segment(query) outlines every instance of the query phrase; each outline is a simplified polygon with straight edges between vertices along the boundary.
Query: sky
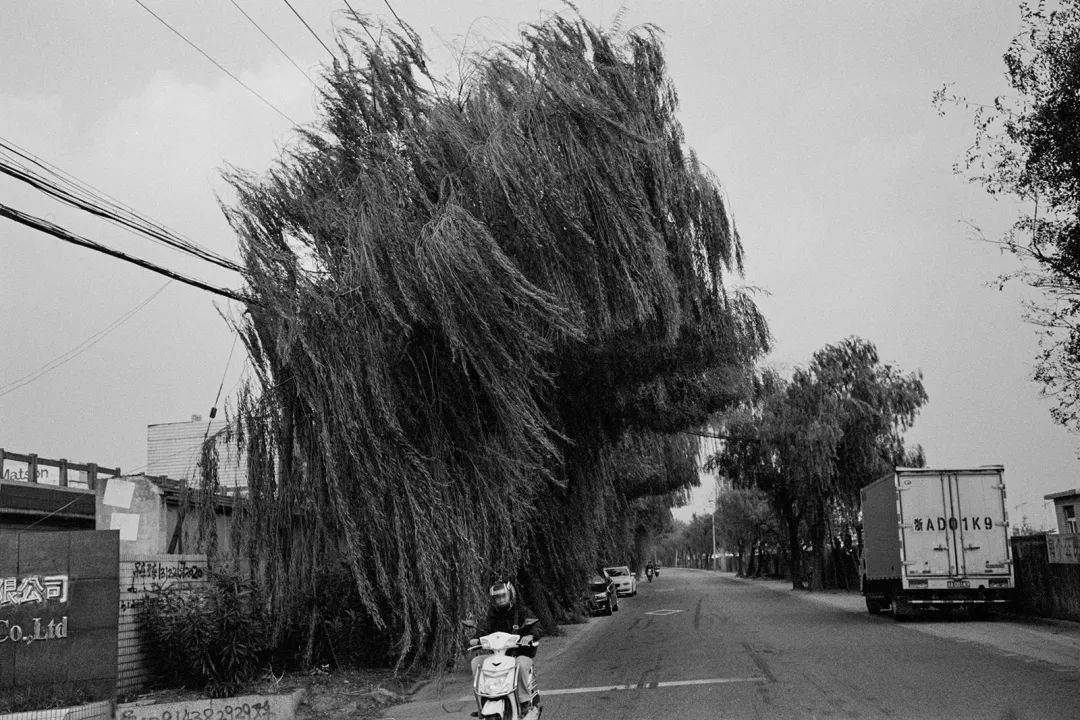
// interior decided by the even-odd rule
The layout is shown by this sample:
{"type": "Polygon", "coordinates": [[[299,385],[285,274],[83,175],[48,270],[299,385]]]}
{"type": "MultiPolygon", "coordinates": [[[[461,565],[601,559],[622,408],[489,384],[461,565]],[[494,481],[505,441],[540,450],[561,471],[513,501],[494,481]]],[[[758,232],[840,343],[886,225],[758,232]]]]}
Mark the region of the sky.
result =
{"type": "MultiPolygon", "coordinates": [[[[788,372],[824,345],[854,334],[875,342],[884,361],[922,374],[930,398],[908,438],[924,446],[931,466],[1004,464],[1012,519],[1051,526],[1043,494],[1079,486],[1077,437],[1054,424],[1031,376],[1037,331],[1022,318],[1026,289],[1014,282],[999,290],[997,276],[1015,269],[1014,260],[975,236],[999,237],[1019,211],[1009,200],[993,200],[952,171],[973,136],[970,118],[958,109],[939,117],[930,95],[944,84],[980,103],[1007,91],[1001,55],[1020,25],[1015,1],[775,3],[666,0],[662,2],[579,2],[585,17],[608,26],[621,14],[622,28],[649,22],[661,27],[688,143],[721,180],[747,250],[746,285],[756,287],[776,341],[769,361],[788,372]]],[[[267,100],[265,104],[163,26],[136,2],[42,1],[6,4],[0,37],[0,135],[214,251],[237,259],[236,243],[218,205],[232,200],[221,173],[227,167],[262,173],[295,139],[292,125],[317,119],[317,78],[328,53],[282,1],[144,0],[145,4],[267,100]],[[242,7],[304,72],[297,69],[235,7],[242,7]]],[[[146,465],[146,425],[206,416],[220,387],[227,398],[246,373],[246,361],[230,327],[240,309],[233,303],[0,219],[0,448],[138,471],[146,465]]],[[[560,2],[393,0],[394,9],[421,32],[436,68],[452,73],[463,54],[512,37],[519,26],[564,7],[560,2]]],[[[0,179],[0,200],[118,248],[223,286],[240,287],[240,277],[138,239],[41,198],[35,191],[0,179]]],[[[293,0],[292,5],[326,44],[347,18],[334,0],[293,0]]],[[[382,0],[350,0],[357,11],[390,17],[382,0]]],[[[704,486],[678,516],[707,509],[712,490],[704,486]]]]}

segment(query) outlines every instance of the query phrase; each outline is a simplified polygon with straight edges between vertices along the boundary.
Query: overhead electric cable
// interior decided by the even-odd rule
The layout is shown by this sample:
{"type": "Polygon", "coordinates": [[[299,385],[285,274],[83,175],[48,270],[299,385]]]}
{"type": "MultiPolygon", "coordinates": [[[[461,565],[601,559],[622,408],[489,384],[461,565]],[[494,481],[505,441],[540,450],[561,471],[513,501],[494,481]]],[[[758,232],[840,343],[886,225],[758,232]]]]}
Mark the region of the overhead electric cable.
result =
{"type": "Polygon", "coordinates": [[[289,62],[317,89],[319,89],[315,82],[288,54],[235,0],[229,0],[232,4],[289,62]]]}
{"type": "Polygon", "coordinates": [[[283,0],[284,2],[294,14],[307,29],[312,36],[326,49],[327,53],[333,56],[333,52],[319,36],[288,0],[283,0]]]}
{"type": "Polygon", "coordinates": [[[173,281],[169,280],[149,296],[103,328],[88,337],[80,343],[58,356],[50,360],[39,368],[17,379],[0,386],[0,397],[4,396],[34,382],[41,377],[66,364],[91,348],[112,332],[125,323],[162,293],[173,281]]]}
{"type": "Polygon", "coordinates": [[[0,203],[0,217],[4,217],[73,244],[88,248],[125,261],[194,287],[247,304],[257,304],[250,298],[237,291],[226,288],[217,287],[139,258],[134,257],[73,233],[53,223],[30,215],[0,203]]]}
{"type": "Polygon", "coordinates": [[[152,10],[140,0],[135,0],[135,2],[200,54],[269,107],[295,126],[296,122],[272,103],[213,58],[152,10]]]}
{"type": "Polygon", "coordinates": [[[155,222],[145,219],[129,208],[113,201],[109,202],[79,187],[77,183],[62,177],[58,171],[48,167],[39,159],[10,146],[0,137],[0,150],[5,150],[34,164],[38,168],[28,167],[22,162],[12,161],[0,154],[0,173],[21,181],[59,201],[108,221],[160,244],[166,245],[235,272],[243,272],[244,268],[228,258],[200,246],[155,222]]]}
{"type": "Polygon", "coordinates": [[[412,26],[405,22],[390,3],[390,0],[382,0],[383,4],[386,4],[398,25],[405,31],[405,35],[412,36],[416,34],[412,26]]]}
{"type": "MultiPolygon", "coordinates": [[[[214,400],[209,415],[211,421],[216,417],[217,411],[217,405],[220,399],[228,369],[231,363],[231,359],[235,350],[238,334],[234,334],[233,340],[222,377],[214,400]]],[[[207,435],[210,427],[208,422],[207,435]]]]}
{"type": "Polygon", "coordinates": [[[369,29],[366,22],[365,23],[360,15],[351,5],[347,0],[343,0],[348,10],[353,14],[354,18],[368,36],[372,43],[373,48],[378,48],[378,42],[372,34],[369,29]]]}

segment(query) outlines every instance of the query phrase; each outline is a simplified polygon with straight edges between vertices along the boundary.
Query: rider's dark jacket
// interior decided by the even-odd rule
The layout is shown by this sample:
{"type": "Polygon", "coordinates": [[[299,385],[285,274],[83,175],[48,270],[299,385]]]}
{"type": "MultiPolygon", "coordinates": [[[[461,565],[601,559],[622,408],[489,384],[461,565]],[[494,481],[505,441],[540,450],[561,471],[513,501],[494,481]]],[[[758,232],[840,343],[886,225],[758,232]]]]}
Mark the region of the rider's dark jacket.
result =
{"type": "MultiPolygon", "coordinates": [[[[520,602],[516,602],[510,608],[504,609],[489,607],[487,615],[480,629],[479,635],[484,635],[496,632],[502,632],[514,634],[522,634],[522,626],[527,618],[533,618],[537,617],[530,609],[520,602]]],[[[528,632],[535,638],[539,638],[541,633],[539,624],[535,624],[528,632]]]]}

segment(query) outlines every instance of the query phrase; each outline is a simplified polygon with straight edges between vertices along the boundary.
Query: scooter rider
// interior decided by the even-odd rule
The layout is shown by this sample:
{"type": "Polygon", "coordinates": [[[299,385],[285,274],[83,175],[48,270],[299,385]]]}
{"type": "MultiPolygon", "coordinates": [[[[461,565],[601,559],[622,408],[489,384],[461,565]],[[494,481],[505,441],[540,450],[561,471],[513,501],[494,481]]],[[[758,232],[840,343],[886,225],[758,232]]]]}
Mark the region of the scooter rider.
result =
{"type": "MultiPolygon", "coordinates": [[[[499,582],[489,587],[489,607],[484,623],[479,629],[479,636],[500,632],[512,634],[521,634],[527,618],[537,617],[522,602],[518,601],[516,591],[511,582],[499,582]]],[[[519,697],[527,698],[523,704],[523,710],[527,712],[529,705],[539,705],[539,695],[532,658],[522,654],[516,656],[520,694],[519,697]]],[[[477,656],[472,659],[471,665],[472,674],[475,678],[479,666],[483,663],[484,656],[477,656]]],[[[522,636],[522,644],[527,644],[540,635],[537,628],[532,634],[522,636]]]]}

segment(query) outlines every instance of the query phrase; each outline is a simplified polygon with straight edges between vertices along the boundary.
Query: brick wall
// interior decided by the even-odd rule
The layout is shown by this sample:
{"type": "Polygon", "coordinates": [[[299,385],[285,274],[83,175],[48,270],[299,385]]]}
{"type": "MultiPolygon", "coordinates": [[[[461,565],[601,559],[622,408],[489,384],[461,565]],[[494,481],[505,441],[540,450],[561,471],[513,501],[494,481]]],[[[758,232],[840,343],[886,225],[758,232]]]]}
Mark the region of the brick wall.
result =
{"type": "Polygon", "coordinates": [[[119,628],[117,693],[122,696],[136,694],[148,688],[155,679],[149,659],[142,623],[142,607],[146,597],[153,591],[173,587],[196,589],[207,585],[207,557],[203,555],[178,555],[157,554],[122,558],[120,562],[119,628]]]}

